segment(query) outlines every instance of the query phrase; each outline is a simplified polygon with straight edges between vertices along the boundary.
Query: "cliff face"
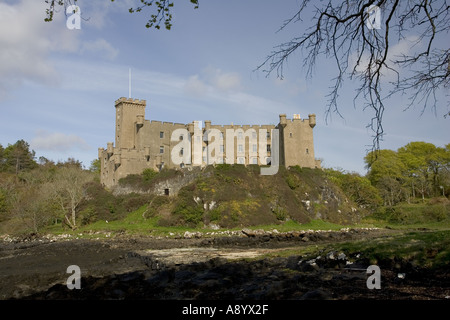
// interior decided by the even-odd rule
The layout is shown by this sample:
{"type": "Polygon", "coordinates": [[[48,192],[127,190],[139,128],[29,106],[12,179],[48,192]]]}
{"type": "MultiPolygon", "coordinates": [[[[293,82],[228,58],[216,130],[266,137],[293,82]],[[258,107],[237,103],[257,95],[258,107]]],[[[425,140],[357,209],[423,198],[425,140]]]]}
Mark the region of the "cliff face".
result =
{"type": "MultiPolygon", "coordinates": [[[[218,165],[214,167],[207,167],[203,171],[194,173],[178,173],[163,180],[159,179],[148,186],[145,192],[152,193],[156,196],[162,196],[164,190],[169,190],[169,201],[156,201],[151,204],[164,203],[164,208],[155,207],[151,210],[156,214],[165,211],[160,220],[162,225],[216,225],[222,227],[234,227],[281,223],[288,220],[294,220],[300,223],[306,223],[313,219],[318,219],[341,224],[358,222],[365,212],[349,199],[341,189],[327,178],[326,174],[321,169],[314,169],[294,167],[287,169],[281,167],[276,175],[268,176],[261,175],[259,166],[227,165],[218,165]]],[[[129,191],[138,191],[135,187],[122,184],[120,192],[129,191]]]]}

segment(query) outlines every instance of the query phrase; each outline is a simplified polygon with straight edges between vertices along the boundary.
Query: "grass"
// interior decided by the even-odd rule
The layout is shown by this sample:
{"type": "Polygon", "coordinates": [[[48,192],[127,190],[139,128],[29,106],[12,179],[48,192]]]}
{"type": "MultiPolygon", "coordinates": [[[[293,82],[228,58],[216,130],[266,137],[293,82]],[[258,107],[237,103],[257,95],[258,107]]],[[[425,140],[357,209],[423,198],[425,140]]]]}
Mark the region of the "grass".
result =
{"type": "Polygon", "coordinates": [[[388,237],[369,240],[352,241],[329,244],[320,244],[284,249],[264,255],[267,258],[297,256],[302,256],[306,259],[314,258],[320,255],[323,255],[331,251],[342,252],[349,256],[353,256],[359,254],[371,264],[382,264],[403,261],[408,261],[413,265],[419,267],[434,268],[446,266],[450,265],[450,230],[439,230],[435,231],[420,231],[408,232],[388,237]]]}
{"type": "Polygon", "coordinates": [[[372,264],[376,264],[381,261],[385,260],[400,259],[411,261],[415,264],[426,267],[431,267],[447,265],[450,263],[450,230],[439,230],[437,231],[420,231],[408,232],[403,234],[382,239],[377,239],[369,241],[359,241],[346,243],[339,246],[342,251],[348,254],[352,254],[364,251],[364,255],[369,259],[372,264]]]}
{"type": "MultiPolygon", "coordinates": [[[[138,209],[130,213],[122,219],[111,221],[99,220],[95,222],[81,227],[74,231],[69,232],[62,230],[60,226],[49,226],[45,231],[53,234],[70,233],[76,234],[100,231],[109,232],[125,232],[129,234],[135,234],[163,236],[171,236],[174,234],[182,234],[187,231],[211,232],[216,230],[206,227],[170,226],[165,227],[158,224],[160,218],[156,215],[152,217],[146,217],[147,209],[147,205],[143,205],[138,209]]],[[[266,231],[270,231],[275,229],[281,232],[308,230],[339,230],[343,228],[351,228],[374,227],[404,230],[424,229],[433,230],[450,230],[450,219],[434,222],[410,224],[393,223],[380,217],[366,217],[360,224],[354,225],[343,225],[329,222],[318,219],[303,224],[293,220],[289,220],[279,224],[260,225],[247,227],[251,229],[261,229],[266,231]]],[[[221,229],[219,230],[240,230],[244,227],[240,226],[235,228],[221,229]]]]}
{"type": "MultiPolygon", "coordinates": [[[[147,209],[147,206],[142,206],[141,208],[129,214],[123,219],[107,222],[103,220],[84,226],[73,232],[78,233],[93,231],[117,232],[121,231],[130,234],[136,234],[164,236],[170,236],[174,234],[182,234],[187,231],[194,232],[209,232],[218,231],[207,227],[197,228],[182,226],[175,226],[165,227],[158,225],[158,217],[143,218],[143,215],[147,209]]],[[[293,220],[289,220],[282,224],[264,225],[248,227],[251,229],[261,229],[266,231],[270,231],[275,229],[282,232],[305,230],[338,230],[349,226],[340,225],[320,220],[314,220],[305,224],[301,224],[293,220]]],[[[244,229],[242,227],[235,227],[237,228],[220,229],[220,231],[228,230],[233,231],[244,229]]]]}

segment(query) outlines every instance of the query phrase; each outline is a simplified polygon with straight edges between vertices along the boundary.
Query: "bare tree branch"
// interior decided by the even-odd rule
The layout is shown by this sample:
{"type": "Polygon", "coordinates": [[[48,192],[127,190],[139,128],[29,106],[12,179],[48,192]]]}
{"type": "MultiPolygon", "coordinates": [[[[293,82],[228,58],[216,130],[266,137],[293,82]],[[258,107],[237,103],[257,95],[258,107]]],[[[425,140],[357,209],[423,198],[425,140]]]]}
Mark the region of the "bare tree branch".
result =
{"type": "MultiPolygon", "coordinates": [[[[337,68],[337,74],[332,80],[334,84],[327,96],[328,100],[325,114],[327,120],[333,112],[341,116],[338,104],[339,93],[344,83],[345,78],[358,80],[359,84],[354,99],[355,108],[363,100],[363,109],[371,109],[373,115],[367,126],[374,132],[372,149],[377,150],[384,133],[382,123],[387,99],[398,93],[410,95],[409,107],[417,103],[423,103],[422,114],[427,107],[436,111],[438,103],[436,92],[449,87],[450,61],[448,43],[437,42],[437,35],[447,35],[450,29],[449,8],[445,0],[378,0],[366,0],[334,2],[330,0],[320,7],[311,8],[310,0],[303,0],[299,5],[299,10],[289,19],[285,21],[279,31],[283,30],[289,24],[303,22],[302,16],[308,14],[307,9],[313,10],[313,17],[310,24],[302,35],[276,47],[257,68],[269,75],[275,72],[278,78],[283,79],[284,66],[291,55],[297,51],[303,52],[302,65],[306,70],[306,77],[310,78],[317,60],[323,56],[328,58],[333,57],[337,68]],[[366,24],[371,17],[370,11],[373,6],[382,13],[384,23],[380,29],[368,28],[366,24]],[[413,43],[410,49],[395,56],[392,48],[402,40],[413,43]],[[397,43],[393,39],[393,34],[397,34],[397,43]]],[[[445,116],[450,115],[447,109],[445,116]]]]}

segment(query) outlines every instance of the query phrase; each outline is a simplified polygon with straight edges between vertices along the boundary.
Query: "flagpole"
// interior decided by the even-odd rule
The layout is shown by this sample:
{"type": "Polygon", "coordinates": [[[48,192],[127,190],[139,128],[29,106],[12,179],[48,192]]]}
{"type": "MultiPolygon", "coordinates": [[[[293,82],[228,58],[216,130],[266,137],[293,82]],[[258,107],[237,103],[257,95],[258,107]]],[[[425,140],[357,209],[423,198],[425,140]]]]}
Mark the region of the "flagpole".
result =
{"type": "Polygon", "coordinates": [[[131,98],[131,68],[129,68],[129,98],[131,98]]]}

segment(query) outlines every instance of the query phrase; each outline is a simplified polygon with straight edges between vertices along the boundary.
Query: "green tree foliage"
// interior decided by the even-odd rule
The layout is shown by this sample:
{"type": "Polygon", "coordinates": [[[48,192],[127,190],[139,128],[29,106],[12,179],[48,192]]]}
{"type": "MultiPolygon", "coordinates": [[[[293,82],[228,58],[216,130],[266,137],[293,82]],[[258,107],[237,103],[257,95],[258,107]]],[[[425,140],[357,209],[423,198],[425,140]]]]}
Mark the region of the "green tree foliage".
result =
{"type": "Polygon", "coordinates": [[[95,159],[92,161],[91,162],[89,170],[94,173],[99,174],[100,174],[101,168],[101,163],[100,159],[95,159]]]}
{"type": "MultiPolygon", "coordinates": [[[[172,26],[172,10],[175,1],[171,0],[140,0],[140,5],[132,8],[128,9],[129,13],[141,12],[143,9],[148,8],[150,11],[150,18],[146,24],[146,28],[151,28],[160,29],[163,24],[166,30],[170,30],[172,26]]],[[[48,5],[46,12],[47,17],[43,20],[47,22],[53,21],[54,13],[58,11],[57,8],[59,6],[63,6],[65,10],[68,6],[73,4],[77,5],[77,0],[44,0],[48,5]]],[[[188,0],[193,4],[196,10],[199,6],[199,0],[188,0]]],[[[114,0],[109,1],[114,2],[114,0]]]]}
{"type": "Polygon", "coordinates": [[[387,205],[393,205],[405,200],[409,202],[419,196],[424,200],[426,197],[430,197],[442,195],[449,187],[450,155],[450,146],[448,145],[444,148],[436,146],[430,143],[422,142],[411,142],[395,151],[391,150],[380,150],[369,153],[365,158],[366,165],[369,170],[367,176],[371,183],[378,188],[382,197],[387,205]]]}
{"type": "Polygon", "coordinates": [[[4,159],[3,155],[4,153],[4,149],[2,145],[0,143],[0,172],[3,171],[3,167],[4,159]]]}
{"type": "Polygon", "coordinates": [[[326,171],[331,180],[335,183],[356,203],[361,207],[371,210],[374,210],[379,207],[382,203],[382,199],[379,194],[379,190],[373,186],[368,178],[360,176],[358,173],[346,173],[342,171],[327,169],[326,171]]]}
{"type": "Polygon", "coordinates": [[[17,174],[22,171],[36,168],[37,164],[35,160],[35,151],[31,150],[29,144],[23,140],[18,140],[14,145],[9,144],[2,152],[2,158],[0,158],[2,163],[2,170],[10,172],[17,174]]]}
{"type": "Polygon", "coordinates": [[[27,142],[20,140],[13,145],[9,144],[7,148],[0,147],[0,221],[2,221],[1,230],[8,233],[39,232],[45,227],[52,223],[64,221],[73,229],[79,225],[77,219],[79,203],[86,198],[85,185],[96,176],[88,170],[83,170],[81,162],[72,158],[56,163],[44,157],[40,157],[36,163],[35,158],[35,152],[31,151],[27,142]]]}

